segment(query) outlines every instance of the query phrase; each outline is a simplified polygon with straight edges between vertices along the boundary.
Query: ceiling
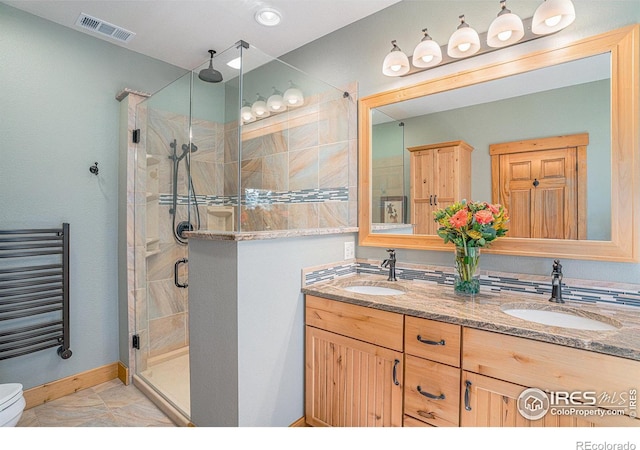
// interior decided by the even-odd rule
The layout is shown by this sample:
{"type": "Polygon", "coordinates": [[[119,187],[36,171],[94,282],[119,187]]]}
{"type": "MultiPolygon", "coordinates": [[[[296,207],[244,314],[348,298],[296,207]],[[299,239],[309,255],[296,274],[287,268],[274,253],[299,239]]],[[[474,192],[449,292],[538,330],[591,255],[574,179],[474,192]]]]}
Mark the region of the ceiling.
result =
{"type": "Polygon", "coordinates": [[[396,3],[401,0],[156,0],[20,0],[16,1],[2,0],[5,4],[97,38],[188,70],[198,67],[209,59],[208,49],[222,52],[242,39],[270,56],[277,57],[396,3]],[[135,33],[134,38],[125,43],[85,29],[75,24],[81,13],[135,33]],[[267,27],[256,22],[253,15],[262,7],[276,8],[282,15],[282,22],[277,27],[267,27]]]}

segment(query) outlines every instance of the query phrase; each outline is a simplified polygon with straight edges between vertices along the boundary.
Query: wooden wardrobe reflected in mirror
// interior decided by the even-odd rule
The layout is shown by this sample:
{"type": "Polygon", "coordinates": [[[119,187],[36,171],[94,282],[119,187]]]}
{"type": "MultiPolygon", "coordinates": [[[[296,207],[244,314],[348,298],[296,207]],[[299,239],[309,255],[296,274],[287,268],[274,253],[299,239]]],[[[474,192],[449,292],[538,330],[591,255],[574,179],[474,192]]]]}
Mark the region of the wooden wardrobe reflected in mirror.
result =
{"type": "Polygon", "coordinates": [[[587,191],[586,176],[587,150],[589,139],[588,133],[573,135],[552,137],[511,142],[489,145],[492,164],[492,202],[504,205],[510,214],[509,235],[513,237],[563,239],[586,239],[587,235],[586,207],[586,195],[587,191]]]}

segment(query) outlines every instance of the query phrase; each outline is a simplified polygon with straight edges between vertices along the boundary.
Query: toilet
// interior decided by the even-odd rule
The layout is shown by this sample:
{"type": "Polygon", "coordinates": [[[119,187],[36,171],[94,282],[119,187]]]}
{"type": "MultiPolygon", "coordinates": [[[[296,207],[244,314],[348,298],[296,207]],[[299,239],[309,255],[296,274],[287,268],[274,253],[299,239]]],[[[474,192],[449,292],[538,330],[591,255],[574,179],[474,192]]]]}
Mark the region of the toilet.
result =
{"type": "Polygon", "coordinates": [[[9,383],[5,384],[0,384],[0,427],[13,427],[17,424],[21,417],[26,404],[26,402],[23,396],[23,388],[22,384],[16,383],[9,383]]]}

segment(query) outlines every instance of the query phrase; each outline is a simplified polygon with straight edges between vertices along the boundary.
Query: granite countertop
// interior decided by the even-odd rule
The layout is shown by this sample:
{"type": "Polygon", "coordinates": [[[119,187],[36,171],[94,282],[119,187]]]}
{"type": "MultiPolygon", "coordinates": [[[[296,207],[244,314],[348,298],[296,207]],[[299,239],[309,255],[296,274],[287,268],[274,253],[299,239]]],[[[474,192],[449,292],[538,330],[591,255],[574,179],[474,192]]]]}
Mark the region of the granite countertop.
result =
{"type": "Polygon", "coordinates": [[[307,229],[285,230],[262,231],[230,232],[210,230],[204,230],[185,232],[185,236],[193,239],[212,240],[237,241],[258,240],[320,235],[351,233],[359,231],[357,227],[345,227],[341,228],[329,228],[307,229]]]}
{"type": "Polygon", "coordinates": [[[587,303],[568,300],[563,304],[550,303],[544,295],[506,291],[494,292],[482,286],[480,293],[472,299],[458,296],[453,291],[453,286],[419,281],[402,280],[391,282],[381,275],[357,274],[302,287],[303,293],[348,303],[480,329],[612,355],[640,361],[640,312],[637,307],[587,303]],[[615,326],[613,330],[600,331],[584,330],[539,324],[514,317],[502,312],[507,306],[528,309],[548,309],[566,312],[603,321],[615,326]],[[406,292],[400,295],[372,295],[355,293],[344,290],[344,286],[375,285],[399,289],[406,292]]]}

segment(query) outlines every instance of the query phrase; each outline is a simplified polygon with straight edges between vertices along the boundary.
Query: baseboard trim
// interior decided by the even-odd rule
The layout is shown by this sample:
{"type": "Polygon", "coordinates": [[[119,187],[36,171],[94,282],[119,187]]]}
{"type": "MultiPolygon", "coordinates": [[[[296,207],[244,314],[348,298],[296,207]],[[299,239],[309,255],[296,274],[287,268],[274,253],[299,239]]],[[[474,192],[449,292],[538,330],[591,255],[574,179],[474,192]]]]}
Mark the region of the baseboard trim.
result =
{"type": "Polygon", "coordinates": [[[85,389],[107,382],[119,377],[119,367],[118,363],[113,363],[107,365],[51,382],[24,391],[24,396],[26,403],[25,410],[85,389]]]}
{"type": "Polygon", "coordinates": [[[124,384],[128,386],[130,383],[130,379],[129,368],[122,363],[123,362],[118,362],[118,379],[124,384]]]}
{"type": "Polygon", "coordinates": [[[307,427],[309,426],[306,422],[305,418],[304,416],[292,423],[289,427],[307,427]]]}

